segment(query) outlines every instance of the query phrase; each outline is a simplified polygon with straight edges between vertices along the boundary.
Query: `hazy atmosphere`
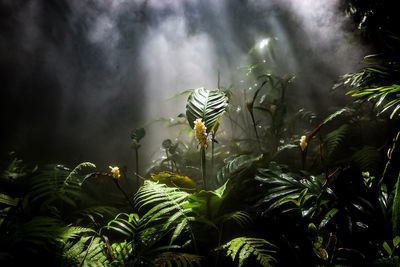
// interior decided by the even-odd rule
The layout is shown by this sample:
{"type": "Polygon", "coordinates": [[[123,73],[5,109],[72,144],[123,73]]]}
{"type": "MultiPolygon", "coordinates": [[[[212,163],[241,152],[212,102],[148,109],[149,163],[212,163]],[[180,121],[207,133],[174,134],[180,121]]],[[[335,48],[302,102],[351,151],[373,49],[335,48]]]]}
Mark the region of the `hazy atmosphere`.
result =
{"type": "Polygon", "coordinates": [[[400,263],[400,30],[398,26],[398,0],[46,0],[0,0],[0,218],[0,266],[157,267],[288,267],[399,267],[400,263]]]}
{"type": "MultiPolygon", "coordinates": [[[[240,83],[241,78],[246,72],[242,67],[266,60],[273,65],[278,74],[293,73],[297,78],[296,88],[292,92],[291,97],[300,98],[303,104],[319,110],[337,103],[326,95],[340,74],[354,71],[365,51],[356,40],[349,39],[346,32],[348,20],[339,10],[339,1],[326,0],[322,1],[255,1],[230,0],[212,1],[189,0],[183,1],[95,0],[91,1],[65,0],[34,1],[2,0],[0,4],[1,94],[1,122],[4,127],[1,138],[2,146],[18,152],[28,159],[34,157],[38,160],[76,163],[89,160],[101,165],[110,161],[130,164],[131,154],[129,132],[135,128],[144,126],[160,117],[175,117],[184,110],[185,97],[172,101],[166,100],[185,90],[201,87],[212,89],[217,87],[219,71],[221,85],[240,92],[248,87],[240,83]]],[[[155,124],[148,128],[144,142],[150,149],[148,155],[158,150],[162,140],[155,124]]]]}

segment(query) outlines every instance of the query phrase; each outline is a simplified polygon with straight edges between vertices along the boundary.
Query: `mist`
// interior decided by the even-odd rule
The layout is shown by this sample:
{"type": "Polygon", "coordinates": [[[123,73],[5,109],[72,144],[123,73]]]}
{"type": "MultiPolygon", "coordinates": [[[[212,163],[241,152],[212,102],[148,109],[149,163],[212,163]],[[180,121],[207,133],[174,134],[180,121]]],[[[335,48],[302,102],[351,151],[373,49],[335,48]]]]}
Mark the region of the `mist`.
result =
{"type": "Polygon", "coordinates": [[[183,1],[133,0],[105,1],[55,0],[47,1],[0,0],[0,40],[1,122],[3,129],[0,136],[2,152],[15,150],[21,157],[40,162],[59,162],[74,164],[88,160],[100,166],[117,165],[132,165],[133,159],[129,135],[132,129],[147,125],[142,151],[147,159],[158,150],[163,139],[176,137],[160,124],[150,122],[160,117],[175,117],[185,110],[185,97],[174,101],[168,99],[184,90],[202,87],[212,89],[217,87],[219,72],[221,84],[234,90],[249,90],[241,85],[242,67],[264,59],[274,66],[278,74],[294,73],[297,77],[295,90],[291,94],[292,98],[317,111],[321,111],[328,105],[340,105],[344,99],[334,100],[327,94],[338,76],[357,69],[358,63],[365,50],[356,40],[348,40],[346,29],[348,20],[339,10],[340,0],[309,1],[283,0],[258,1],[254,0],[189,0],[183,1]],[[262,40],[271,40],[274,57],[268,56],[270,42],[262,40]]]}

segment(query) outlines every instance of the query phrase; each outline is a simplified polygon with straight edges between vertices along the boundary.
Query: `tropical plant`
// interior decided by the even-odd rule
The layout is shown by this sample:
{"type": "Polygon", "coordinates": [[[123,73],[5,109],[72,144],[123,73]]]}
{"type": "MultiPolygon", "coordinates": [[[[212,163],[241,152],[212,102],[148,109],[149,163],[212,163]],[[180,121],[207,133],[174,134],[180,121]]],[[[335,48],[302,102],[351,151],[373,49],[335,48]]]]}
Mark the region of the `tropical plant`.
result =
{"type": "Polygon", "coordinates": [[[135,266],[146,266],[154,264],[154,255],[171,248],[177,248],[180,246],[172,245],[159,245],[163,243],[159,241],[165,236],[166,232],[162,230],[159,224],[150,222],[148,218],[140,218],[138,214],[134,213],[123,213],[119,214],[105,226],[101,229],[101,234],[103,237],[107,236],[108,242],[113,242],[108,244],[108,249],[112,260],[112,264],[118,266],[124,265],[135,266]]]}
{"type": "Polygon", "coordinates": [[[62,248],[62,259],[61,266],[105,266],[110,266],[110,262],[107,255],[105,251],[106,245],[100,237],[92,236],[81,236],[78,241],[70,241],[66,242],[62,248]]]}
{"type": "MultiPolygon", "coordinates": [[[[135,197],[135,201],[139,207],[139,209],[148,208],[148,211],[143,216],[144,219],[149,219],[150,222],[160,219],[164,221],[162,229],[165,230],[175,229],[170,240],[170,246],[178,236],[187,228],[191,231],[189,221],[193,219],[190,215],[190,209],[184,207],[188,203],[187,198],[189,194],[174,187],[169,187],[164,184],[161,184],[150,181],[146,181],[143,187],[140,188],[135,197]]],[[[192,240],[195,244],[193,233],[192,234],[192,240]]]]}
{"type": "Polygon", "coordinates": [[[303,216],[310,216],[317,210],[322,193],[329,195],[330,189],[326,187],[326,177],[323,175],[315,176],[302,172],[297,173],[289,172],[285,172],[279,165],[272,161],[267,168],[258,169],[258,173],[255,177],[255,180],[260,182],[263,189],[261,190],[261,195],[256,197],[257,200],[256,207],[263,208],[263,213],[265,214],[276,209],[278,209],[283,212],[287,212],[295,209],[300,211],[303,216]]]}
{"type": "Polygon", "coordinates": [[[140,176],[139,169],[139,148],[141,147],[140,142],[141,139],[145,137],[146,133],[144,128],[136,128],[133,130],[132,131],[130,136],[132,141],[131,146],[135,151],[135,157],[136,177],[136,184],[138,188],[140,184],[140,179],[139,174],[140,176]]]}
{"type": "Polygon", "coordinates": [[[255,256],[257,261],[263,266],[272,266],[271,262],[272,263],[277,261],[272,255],[276,252],[276,246],[269,242],[264,239],[259,238],[243,237],[239,237],[232,240],[221,246],[221,249],[227,249],[227,256],[231,256],[233,262],[238,258],[238,267],[241,267],[246,259],[253,255],[255,256]]]}
{"type": "Polygon", "coordinates": [[[398,45],[400,41],[399,37],[392,34],[389,34],[385,50],[376,54],[369,55],[364,58],[363,63],[365,66],[360,72],[345,74],[340,81],[334,88],[342,86],[350,90],[346,93],[367,101],[375,100],[375,108],[379,109],[378,115],[390,110],[391,110],[390,116],[391,120],[398,112],[400,108],[400,101],[398,92],[400,91],[400,81],[397,74],[400,69],[400,55],[397,50],[398,45]]]}
{"type": "Polygon", "coordinates": [[[201,156],[201,165],[203,184],[204,188],[207,189],[206,160],[205,150],[208,145],[208,137],[211,136],[212,148],[212,157],[214,157],[214,138],[219,126],[219,121],[226,109],[228,103],[228,99],[225,93],[221,89],[211,90],[207,90],[203,88],[200,88],[193,91],[188,98],[186,108],[186,116],[189,124],[195,131],[195,136],[199,143],[201,156]]]}
{"type": "Polygon", "coordinates": [[[196,266],[201,266],[200,262],[201,258],[201,257],[197,255],[179,252],[164,252],[157,256],[157,257],[155,261],[155,266],[159,267],[172,266],[174,262],[177,266],[193,266],[193,263],[196,263],[196,266]]]}

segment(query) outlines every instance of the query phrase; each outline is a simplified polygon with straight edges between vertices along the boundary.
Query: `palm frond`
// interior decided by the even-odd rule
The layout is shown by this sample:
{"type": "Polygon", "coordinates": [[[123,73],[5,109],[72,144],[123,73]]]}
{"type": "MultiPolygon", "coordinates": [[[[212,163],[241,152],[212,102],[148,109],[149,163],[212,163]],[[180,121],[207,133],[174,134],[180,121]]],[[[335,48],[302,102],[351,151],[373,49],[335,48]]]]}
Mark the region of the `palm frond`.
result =
{"type": "Polygon", "coordinates": [[[238,267],[241,267],[246,259],[247,259],[252,255],[254,255],[259,263],[263,266],[271,266],[271,262],[276,262],[276,260],[271,254],[276,254],[276,246],[269,242],[264,239],[258,238],[242,237],[233,239],[220,247],[227,250],[227,256],[231,256],[233,262],[238,258],[238,267]]]}
{"type": "MultiPolygon", "coordinates": [[[[347,94],[369,101],[373,100],[375,102],[375,106],[379,109],[378,115],[387,111],[387,110],[391,110],[390,116],[391,120],[400,110],[400,100],[399,96],[400,88],[398,74],[399,69],[400,71],[400,63],[397,50],[390,47],[388,47],[389,49],[383,53],[379,54],[369,55],[364,58],[363,62],[365,66],[361,71],[344,75],[339,83],[335,87],[343,86],[349,89],[348,90],[347,94]]],[[[398,44],[399,44],[398,38],[392,38],[398,44]]]]}
{"type": "Polygon", "coordinates": [[[346,113],[352,111],[348,108],[347,107],[343,108],[331,114],[327,117],[325,119],[322,123],[323,124],[325,124],[337,117],[343,114],[344,113],[346,113]]]}
{"type": "Polygon", "coordinates": [[[218,172],[217,176],[217,180],[219,184],[223,184],[230,179],[239,179],[246,175],[247,171],[250,170],[254,163],[258,161],[262,157],[253,157],[249,155],[240,155],[238,156],[232,157],[225,160],[225,166],[222,167],[218,172]]]}
{"type": "Polygon", "coordinates": [[[262,183],[261,184],[263,189],[257,196],[258,201],[255,205],[256,207],[265,209],[264,210],[263,214],[278,208],[282,208],[290,204],[289,209],[283,211],[289,211],[295,208],[303,208],[307,207],[307,211],[304,211],[304,215],[310,214],[315,207],[312,205],[309,208],[307,204],[313,204],[316,201],[313,202],[321,192],[325,180],[323,176],[314,176],[303,173],[296,173],[284,172],[276,163],[271,162],[268,169],[258,169],[258,173],[254,179],[262,183]],[[294,206],[291,204],[297,204],[294,206]]]}

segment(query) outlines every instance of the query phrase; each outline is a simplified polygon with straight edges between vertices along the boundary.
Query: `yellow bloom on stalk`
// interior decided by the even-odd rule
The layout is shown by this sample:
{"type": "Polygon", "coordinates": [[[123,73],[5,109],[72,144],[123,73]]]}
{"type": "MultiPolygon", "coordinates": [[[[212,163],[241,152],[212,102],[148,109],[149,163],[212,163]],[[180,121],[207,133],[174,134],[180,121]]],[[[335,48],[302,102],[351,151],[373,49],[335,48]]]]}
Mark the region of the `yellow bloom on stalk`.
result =
{"type": "Polygon", "coordinates": [[[117,179],[121,178],[120,177],[119,167],[115,167],[109,166],[110,169],[112,174],[113,178],[117,179]]]}
{"type": "Polygon", "coordinates": [[[301,150],[303,151],[307,148],[308,144],[306,140],[307,140],[306,137],[307,136],[301,136],[300,143],[301,150]]]}
{"type": "Polygon", "coordinates": [[[207,148],[208,146],[208,142],[207,138],[206,127],[202,121],[202,119],[201,118],[194,120],[194,125],[195,137],[201,146],[207,148]]]}

